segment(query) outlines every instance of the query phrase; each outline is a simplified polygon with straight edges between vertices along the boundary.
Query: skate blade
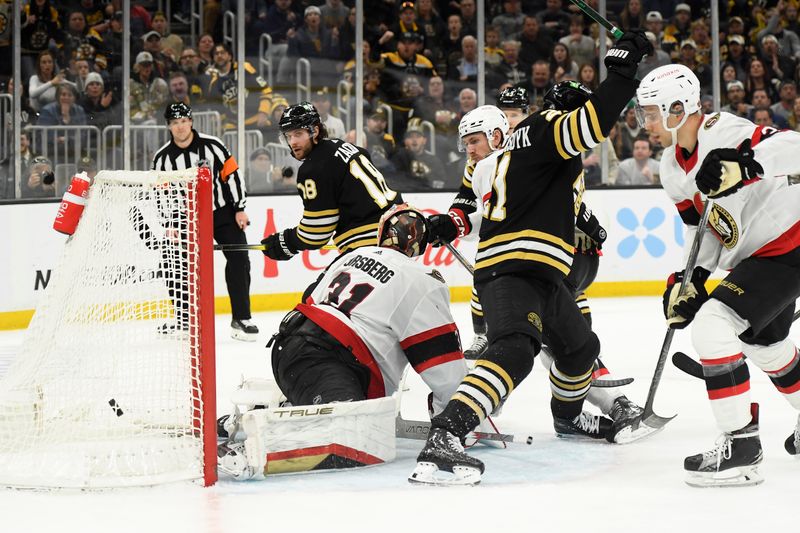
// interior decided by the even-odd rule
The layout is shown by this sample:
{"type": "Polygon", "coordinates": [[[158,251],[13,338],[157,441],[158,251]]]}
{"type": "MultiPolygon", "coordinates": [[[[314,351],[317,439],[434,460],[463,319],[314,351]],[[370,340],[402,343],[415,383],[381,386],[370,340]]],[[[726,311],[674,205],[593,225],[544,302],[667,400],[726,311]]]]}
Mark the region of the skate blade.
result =
{"type": "Polygon", "coordinates": [[[614,438],[614,443],[619,444],[629,444],[655,434],[663,430],[664,426],[655,428],[642,424],[641,423],[637,429],[633,429],[633,426],[628,426],[619,431],[614,438]]]}
{"type": "Polygon", "coordinates": [[[436,464],[428,462],[418,462],[417,466],[408,479],[411,484],[419,484],[441,486],[472,486],[480,483],[481,479],[481,474],[479,470],[473,467],[463,466],[454,466],[452,473],[440,470],[436,464]]]}
{"type": "Polygon", "coordinates": [[[733,487],[752,486],[760,484],[764,481],[757,469],[757,464],[752,466],[740,467],[729,469],[722,472],[702,473],[704,472],[693,472],[687,473],[686,484],[692,487],[699,488],[716,488],[733,487]]]}
{"type": "Polygon", "coordinates": [[[236,329],[231,329],[231,338],[242,341],[247,342],[254,342],[258,340],[258,334],[249,334],[240,330],[236,329]]]}

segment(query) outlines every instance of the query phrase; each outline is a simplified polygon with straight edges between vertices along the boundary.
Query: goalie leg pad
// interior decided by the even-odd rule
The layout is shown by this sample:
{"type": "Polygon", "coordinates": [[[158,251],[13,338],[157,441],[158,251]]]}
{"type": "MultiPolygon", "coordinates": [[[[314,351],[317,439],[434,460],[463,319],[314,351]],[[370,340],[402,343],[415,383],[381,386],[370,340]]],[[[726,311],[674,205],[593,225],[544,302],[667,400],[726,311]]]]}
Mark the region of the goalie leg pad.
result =
{"type": "Polygon", "coordinates": [[[342,469],[373,465],[394,461],[396,453],[395,422],[396,400],[392,397],[371,400],[253,410],[242,415],[242,426],[247,435],[245,446],[248,465],[252,466],[258,478],[268,475],[342,469]]]}

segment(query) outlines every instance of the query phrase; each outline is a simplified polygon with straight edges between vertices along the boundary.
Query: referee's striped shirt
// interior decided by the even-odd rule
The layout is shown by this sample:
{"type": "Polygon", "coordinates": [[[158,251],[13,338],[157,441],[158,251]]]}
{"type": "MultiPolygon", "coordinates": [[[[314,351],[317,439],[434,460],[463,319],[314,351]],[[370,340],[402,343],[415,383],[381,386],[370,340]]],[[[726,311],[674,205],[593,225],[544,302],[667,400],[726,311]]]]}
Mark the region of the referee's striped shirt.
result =
{"type": "Polygon", "coordinates": [[[241,211],[245,209],[246,199],[245,181],[240,178],[236,161],[219,138],[213,136],[200,133],[193,129],[194,136],[191,144],[185,148],[180,148],[171,140],[157,151],[153,159],[152,170],[166,171],[181,170],[198,166],[198,161],[207,160],[211,170],[213,181],[214,210],[230,204],[234,207],[235,211],[241,211]]]}

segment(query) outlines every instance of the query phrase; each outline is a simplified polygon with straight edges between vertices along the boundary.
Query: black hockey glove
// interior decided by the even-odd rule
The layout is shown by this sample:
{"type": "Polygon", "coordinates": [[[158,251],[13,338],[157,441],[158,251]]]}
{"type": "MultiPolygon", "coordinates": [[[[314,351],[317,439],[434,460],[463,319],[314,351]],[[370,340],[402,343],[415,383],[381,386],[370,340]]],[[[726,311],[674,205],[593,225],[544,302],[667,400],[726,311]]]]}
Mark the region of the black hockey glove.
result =
{"type": "Polygon", "coordinates": [[[759,179],[759,175],[764,173],[763,168],[755,159],[750,139],[745,139],[737,149],[727,148],[721,148],[713,150],[707,155],[695,178],[697,189],[711,198],[717,198],[733,194],[741,188],[748,182],[759,179]]]}
{"type": "Polygon", "coordinates": [[[663,308],[668,327],[675,329],[683,329],[691,322],[701,307],[709,297],[704,285],[711,273],[701,267],[696,267],[694,273],[687,289],[683,295],[678,297],[684,278],[684,271],[672,273],[667,281],[667,287],[663,297],[663,308]]]}
{"type": "Polygon", "coordinates": [[[623,35],[607,52],[604,61],[605,66],[610,70],[630,79],[634,79],[636,75],[639,64],[644,57],[653,53],[654,50],[652,45],[645,35],[644,31],[638,29],[626,31],[623,35]]]}
{"type": "Polygon", "coordinates": [[[465,236],[471,230],[468,217],[459,209],[452,209],[446,214],[439,214],[428,216],[428,227],[430,234],[429,241],[435,246],[440,246],[444,243],[449,243],[459,237],[465,236]]]}
{"type": "Polygon", "coordinates": [[[297,250],[293,250],[286,240],[287,232],[294,231],[293,227],[280,232],[274,233],[261,241],[262,244],[265,245],[264,255],[272,259],[279,261],[287,260],[297,254],[297,250]]]}
{"type": "Polygon", "coordinates": [[[576,223],[575,242],[576,252],[588,255],[596,255],[601,248],[607,237],[606,231],[600,224],[598,219],[586,205],[582,203],[578,214],[576,218],[576,223]]]}

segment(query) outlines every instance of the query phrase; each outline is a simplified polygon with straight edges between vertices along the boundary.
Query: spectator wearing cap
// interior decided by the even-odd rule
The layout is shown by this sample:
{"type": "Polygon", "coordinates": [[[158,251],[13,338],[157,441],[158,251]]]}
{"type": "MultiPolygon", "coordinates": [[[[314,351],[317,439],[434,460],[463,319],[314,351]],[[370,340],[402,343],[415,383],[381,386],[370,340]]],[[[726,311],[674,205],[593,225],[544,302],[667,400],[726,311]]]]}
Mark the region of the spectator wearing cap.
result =
{"type": "Polygon", "coordinates": [[[415,191],[438,190],[457,187],[457,183],[453,179],[448,180],[449,176],[445,171],[444,165],[440,159],[426,151],[429,140],[419,118],[412,118],[409,123],[405,133],[403,146],[397,152],[393,159],[397,172],[390,186],[403,191],[415,191]]]}
{"type": "Polygon", "coordinates": [[[541,26],[548,34],[551,38],[556,40],[567,35],[569,31],[570,19],[570,15],[562,9],[563,5],[561,0],[546,0],[546,8],[536,13],[536,18],[541,26]]]}
{"type": "Polygon", "coordinates": [[[735,69],[736,77],[739,81],[746,79],[748,66],[750,59],[745,47],[745,38],[741,35],[734,34],[729,36],[727,40],[727,55],[725,60],[726,64],[730,64],[735,69]]]}
{"type": "Polygon", "coordinates": [[[321,10],[315,6],[308,6],[304,12],[304,23],[288,41],[287,55],[281,62],[279,70],[279,80],[284,81],[293,80],[295,73],[295,61],[300,58],[310,59],[311,63],[311,70],[314,74],[314,80],[317,85],[333,86],[338,78],[335,68],[334,60],[340,59],[342,55],[339,38],[338,31],[334,32],[322,26],[321,21],[321,10]]]}
{"type": "Polygon", "coordinates": [[[623,30],[640,29],[644,27],[645,21],[645,13],[642,6],[642,0],[627,0],[625,6],[620,14],[620,25],[623,30]]]}
{"type": "Polygon", "coordinates": [[[654,50],[654,53],[647,56],[640,62],[637,71],[637,78],[642,79],[653,70],[661,66],[667,65],[671,63],[671,60],[669,54],[660,48],[657,43],[657,38],[655,34],[649,31],[645,32],[646,36],[653,46],[654,50]]]}
{"type": "Polygon", "coordinates": [[[640,135],[644,133],[637,120],[634,106],[630,103],[623,113],[622,120],[618,125],[619,150],[617,154],[620,160],[624,160],[633,156],[634,142],[640,135]]]}
{"type": "Polygon", "coordinates": [[[269,123],[266,127],[260,128],[264,144],[275,143],[286,144],[279,128],[279,122],[283,112],[289,105],[287,100],[279,94],[273,94],[272,107],[269,118],[269,123]]]}
{"type": "Polygon", "coordinates": [[[745,88],[743,82],[735,80],[728,83],[726,89],[726,94],[727,104],[721,108],[721,110],[744,118],[748,117],[752,107],[749,103],[745,102],[745,88]]]}
{"type": "Polygon", "coordinates": [[[763,44],[764,37],[768,35],[774,35],[782,52],[795,60],[800,60],[800,38],[797,33],[784,27],[784,20],[788,3],[784,0],[781,0],[773,11],[767,23],[766,27],[760,30],[756,35],[757,40],[763,44]]]}
{"type": "Polygon", "coordinates": [[[259,76],[255,67],[247,61],[241,68],[233,59],[231,51],[226,44],[220,43],[214,46],[214,66],[208,70],[210,79],[206,95],[207,102],[223,116],[224,129],[231,130],[236,128],[238,109],[238,85],[237,72],[243,72],[245,91],[245,113],[244,122],[247,127],[265,128],[269,123],[269,113],[271,108],[272,94],[272,89],[263,77],[259,76]]]}
{"type": "Polygon", "coordinates": [[[660,42],[663,37],[664,25],[662,14],[658,11],[651,10],[645,14],[644,29],[653,33],[660,42]]]}
{"type": "Polygon", "coordinates": [[[410,1],[403,1],[400,5],[398,16],[398,18],[390,29],[396,37],[406,32],[420,33],[422,36],[424,44],[424,36],[421,31],[421,27],[417,23],[417,16],[414,2],[410,1]]]}
{"type": "Polygon", "coordinates": [[[372,163],[384,174],[392,175],[395,170],[395,166],[391,161],[397,150],[396,142],[392,134],[388,133],[386,128],[388,123],[387,117],[384,111],[380,109],[369,114],[366,122],[365,129],[366,147],[370,154],[372,163]]]}
{"type": "Polygon", "coordinates": [[[162,36],[158,31],[152,30],[142,36],[143,46],[143,51],[149,52],[153,58],[155,72],[161,77],[166,79],[171,71],[178,70],[178,66],[174,58],[163,51],[162,36]]]}
{"type": "Polygon", "coordinates": [[[797,97],[797,87],[795,82],[791,80],[788,80],[781,83],[779,91],[779,101],[772,105],[770,108],[775,116],[779,116],[783,118],[788,122],[794,111],[794,102],[797,97]]]}
{"type": "Polygon", "coordinates": [[[502,5],[503,12],[492,19],[492,25],[499,29],[502,41],[510,39],[521,31],[525,16],[522,11],[521,0],[503,0],[502,5]]]}
{"type": "Polygon", "coordinates": [[[346,131],[343,121],[330,113],[331,109],[331,96],[327,88],[312,92],[311,98],[311,102],[317,110],[320,116],[320,120],[325,127],[328,133],[328,138],[335,139],[344,139],[346,131]]]}
{"type": "Polygon", "coordinates": [[[183,40],[177,35],[170,32],[169,24],[165,15],[163,12],[156,12],[152,18],[152,26],[153,30],[160,34],[161,40],[161,52],[172,59],[173,64],[177,63],[184,46],[183,40]]]}
{"type": "Polygon", "coordinates": [[[76,168],[77,173],[85,172],[90,180],[94,179],[98,172],[97,165],[95,161],[92,157],[88,156],[83,156],[78,162],[76,168]]]}
{"type": "Polygon", "coordinates": [[[675,6],[674,14],[671,22],[664,30],[665,37],[669,36],[675,39],[676,42],[682,42],[690,38],[691,34],[691,7],[685,3],[680,3],[675,6]]]}
{"type": "Polygon", "coordinates": [[[549,36],[546,29],[542,29],[540,24],[536,17],[527,16],[524,21],[523,28],[518,37],[518,39],[521,44],[519,56],[520,61],[525,64],[532,65],[539,60],[548,60],[553,46],[553,41],[549,36]]]}
{"type": "Polygon", "coordinates": [[[389,105],[403,113],[408,112],[408,108],[402,109],[398,108],[399,102],[403,97],[402,92],[402,83],[408,75],[414,75],[426,79],[436,74],[436,70],[430,60],[416,52],[417,45],[421,43],[422,38],[419,34],[411,32],[404,32],[398,39],[396,51],[383,53],[381,57],[385,65],[382,71],[380,85],[387,97],[389,105]]]}
{"type": "Polygon", "coordinates": [[[595,63],[595,51],[594,40],[589,36],[584,34],[584,18],[580,15],[572,15],[570,19],[569,33],[558,41],[568,47],[570,56],[578,65],[595,63]]]}
{"type": "Polygon", "coordinates": [[[701,85],[701,92],[710,92],[711,80],[711,76],[710,67],[698,62],[697,46],[692,39],[685,39],[680,46],[680,55],[676,62],[682,64],[696,73],[701,85]]]}
{"type": "Polygon", "coordinates": [[[289,183],[284,184],[281,169],[274,166],[269,152],[266,148],[260,147],[252,151],[249,157],[249,164],[245,171],[245,178],[246,188],[248,196],[255,194],[262,194],[288,192],[296,190],[296,181],[293,171],[286,181],[289,183]]]}
{"type": "Polygon", "coordinates": [[[130,82],[130,106],[131,120],[138,124],[154,124],[158,111],[162,109],[169,96],[169,89],[166,81],[157,75],[154,71],[153,55],[146,51],[142,51],[137,56],[130,82]]]}
{"type": "Polygon", "coordinates": [[[106,29],[101,35],[105,48],[107,63],[107,70],[115,79],[122,79],[122,74],[121,70],[122,64],[122,55],[124,42],[123,23],[123,11],[116,11],[111,17],[106,29]]]}
{"type": "Polygon", "coordinates": [[[762,57],[764,61],[770,68],[774,77],[780,80],[792,80],[795,74],[795,60],[784,54],[780,48],[778,40],[774,35],[768,34],[761,39],[762,53],[762,57]]]}
{"type": "Polygon", "coordinates": [[[122,118],[119,107],[112,91],[106,91],[104,81],[101,75],[95,72],[92,72],[87,75],[85,90],[78,103],[85,110],[87,117],[87,123],[102,129],[109,125],[116,124],[121,124],[122,118]]]}

